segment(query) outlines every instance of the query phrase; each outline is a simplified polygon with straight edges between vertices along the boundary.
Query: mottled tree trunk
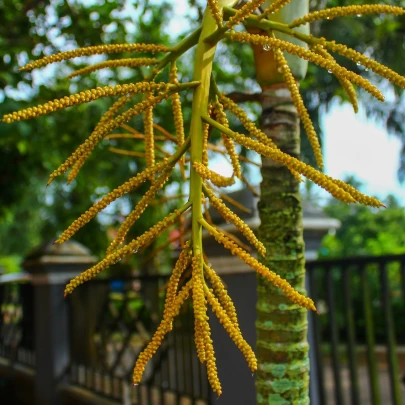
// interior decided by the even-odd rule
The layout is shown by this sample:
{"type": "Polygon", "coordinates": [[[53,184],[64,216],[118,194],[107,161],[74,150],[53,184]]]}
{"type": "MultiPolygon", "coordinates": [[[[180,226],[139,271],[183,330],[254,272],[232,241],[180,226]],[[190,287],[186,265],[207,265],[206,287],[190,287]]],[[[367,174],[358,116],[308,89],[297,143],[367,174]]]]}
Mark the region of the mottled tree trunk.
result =
{"type": "MultiPolygon", "coordinates": [[[[257,331],[257,353],[259,361],[259,369],[257,375],[257,403],[269,405],[293,404],[302,405],[309,403],[309,369],[306,310],[290,302],[280,290],[258,276],[257,331]]],[[[298,182],[285,167],[267,159],[263,159],[261,194],[259,205],[261,224],[259,231],[259,237],[267,249],[265,264],[291,283],[298,291],[303,292],[305,275],[303,230],[302,223],[302,207],[298,182]]],[[[282,85],[274,85],[263,89],[263,101],[262,128],[284,152],[298,158],[300,152],[299,119],[290,99],[288,90],[282,85]]]]}
{"type": "MultiPolygon", "coordinates": [[[[309,362],[307,336],[307,311],[291,303],[281,291],[258,276],[257,331],[257,352],[259,365],[257,375],[257,403],[269,405],[302,405],[309,404],[309,362]]],[[[263,159],[261,193],[259,208],[261,223],[258,236],[268,250],[264,262],[270,269],[289,281],[292,286],[302,293],[305,289],[305,267],[301,201],[298,182],[285,167],[267,159],[263,159]]],[[[267,52],[258,47],[254,47],[258,83],[262,86],[262,128],[281,150],[297,158],[300,158],[300,143],[299,118],[281,74],[278,70],[271,50],[267,52]]],[[[293,2],[274,15],[273,19],[283,22],[291,21],[298,16],[304,15],[308,10],[308,0],[293,2]]],[[[291,71],[299,82],[305,75],[307,67],[306,62],[290,55],[286,55],[291,71]]],[[[308,32],[308,26],[301,29],[308,32]]]]}

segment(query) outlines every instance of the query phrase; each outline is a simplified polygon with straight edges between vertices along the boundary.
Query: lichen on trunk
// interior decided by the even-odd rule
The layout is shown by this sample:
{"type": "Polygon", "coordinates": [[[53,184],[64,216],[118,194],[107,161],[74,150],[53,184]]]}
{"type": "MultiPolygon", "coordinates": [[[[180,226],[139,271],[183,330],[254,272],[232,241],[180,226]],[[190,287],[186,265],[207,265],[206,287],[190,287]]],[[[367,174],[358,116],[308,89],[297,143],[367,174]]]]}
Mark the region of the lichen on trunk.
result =
{"type": "MultiPolygon", "coordinates": [[[[306,339],[307,327],[307,312],[290,301],[278,289],[258,276],[257,331],[257,353],[259,361],[259,367],[257,375],[257,403],[274,405],[289,404],[309,404],[309,371],[308,344],[306,339]]],[[[262,170],[261,197],[258,205],[261,222],[259,230],[259,238],[265,246],[267,251],[266,257],[263,261],[265,265],[287,280],[300,292],[305,292],[305,270],[302,216],[302,206],[298,181],[285,166],[264,158],[262,170]]],[[[282,84],[263,88],[262,103],[263,108],[262,121],[262,128],[281,150],[299,159],[300,149],[299,118],[293,105],[287,88],[282,84]]]]}

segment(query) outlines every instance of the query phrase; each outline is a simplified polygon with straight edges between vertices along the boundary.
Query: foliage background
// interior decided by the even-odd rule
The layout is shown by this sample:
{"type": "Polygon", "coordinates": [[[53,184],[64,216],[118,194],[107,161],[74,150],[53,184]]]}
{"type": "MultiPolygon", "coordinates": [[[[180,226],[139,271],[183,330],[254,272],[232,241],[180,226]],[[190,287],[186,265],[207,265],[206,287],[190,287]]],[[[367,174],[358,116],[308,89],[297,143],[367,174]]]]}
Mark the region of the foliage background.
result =
{"type": "MultiPolygon", "coordinates": [[[[76,180],[69,187],[60,180],[45,188],[48,175],[56,167],[88,136],[102,114],[113,101],[100,100],[90,105],[84,105],[33,120],[10,125],[0,124],[0,255],[6,268],[15,269],[15,261],[9,256],[21,257],[31,248],[44,240],[53,239],[87,208],[93,202],[110,189],[120,184],[140,169],[143,163],[108,152],[108,142],[101,144],[76,180]]],[[[144,72],[140,69],[135,70],[121,69],[89,75],[83,80],[68,81],[64,78],[76,66],[80,67],[83,62],[80,58],[30,73],[20,73],[17,68],[32,59],[63,50],[103,43],[138,42],[162,42],[170,45],[176,38],[168,30],[174,14],[172,2],[124,1],[75,1],[0,0],[2,19],[0,26],[0,115],[74,92],[102,85],[140,81],[144,72]]],[[[335,236],[329,236],[325,241],[322,255],[337,256],[364,253],[378,254],[403,252],[404,238],[399,224],[403,219],[404,211],[394,199],[390,198],[387,205],[388,209],[377,212],[361,206],[348,206],[331,200],[325,212],[342,221],[342,227],[335,236]]],[[[404,52],[405,17],[372,16],[364,18],[346,18],[318,23],[312,28],[316,34],[342,42],[380,60],[404,75],[405,69],[397,55],[404,52]],[[362,46],[355,43],[360,37],[362,46]]],[[[243,91],[259,90],[255,84],[251,50],[248,45],[220,46],[216,73],[217,80],[225,91],[243,91]]],[[[336,80],[322,69],[310,64],[309,73],[301,88],[315,124],[321,134],[320,117],[337,99],[344,103],[345,97],[336,80]]],[[[130,196],[87,225],[75,238],[91,249],[94,254],[102,254],[108,242],[107,228],[115,225],[136,201],[143,189],[138,194],[130,196]]],[[[377,117],[385,123],[390,132],[405,140],[400,111],[396,106],[403,102],[403,96],[383,80],[379,85],[391,95],[385,105],[372,102],[365,93],[361,92],[361,101],[369,115],[377,117]]],[[[193,0],[185,17],[185,27],[195,28],[204,2],[193,0]]],[[[149,215],[143,217],[134,233],[139,234],[160,214],[156,207],[149,215]]],[[[311,8],[346,5],[344,0],[311,1],[311,8]]],[[[160,109],[160,121],[172,131],[172,123],[165,109],[160,109]]],[[[187,68],[192,62],[192,54],[188,54],[179,70],[187,77],[187,68]]],[[[344,66],[361,72],[366,75],[370,74],[349,61],[344,66]]],[[[310,161],[312,157],[304,140],[303,159],[310,161]]],[[[249,107],[251,114],[258,116],[260,112],[256,104],[249,107]]],[[[402,153],[401,180],[405,174],[405,153],[402,153]]],[[[404,1],[388,0],[386,4],[405,5],[404,1]]],[[[138,129],[143,130],[139,120],[130,123],[138,129]]],[[[135,147],[121,141],[118,147],[135,147]]],[[[351,1],[356,4],[363,4],[371,1],[351,1]]]]}

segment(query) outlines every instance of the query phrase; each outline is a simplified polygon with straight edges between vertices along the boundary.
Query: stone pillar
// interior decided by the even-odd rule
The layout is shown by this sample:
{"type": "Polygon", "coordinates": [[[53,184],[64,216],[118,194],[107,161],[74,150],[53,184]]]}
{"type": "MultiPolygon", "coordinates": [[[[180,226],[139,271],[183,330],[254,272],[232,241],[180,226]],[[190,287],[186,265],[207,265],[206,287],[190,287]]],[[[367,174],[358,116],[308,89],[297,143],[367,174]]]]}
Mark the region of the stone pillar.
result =
{"type": "Polygon", "coordinates": [[[45,243],[27,255],[23,264],[23,269],[31,274],[34,293],[33,309],[35,324],[34,336],[36,359],[35,396],[33,403],[37,405],[56,405],[61,403],[58,393],[57,386],[64,374],[69,364],[70,358],[69,323],[68,303],[63,294],[66,282],[88,268],[95,262],[95,258],[90,255],[89,251],[77,242],[69,241],[61,245],[53,245],[52,242],[45,243]]]}

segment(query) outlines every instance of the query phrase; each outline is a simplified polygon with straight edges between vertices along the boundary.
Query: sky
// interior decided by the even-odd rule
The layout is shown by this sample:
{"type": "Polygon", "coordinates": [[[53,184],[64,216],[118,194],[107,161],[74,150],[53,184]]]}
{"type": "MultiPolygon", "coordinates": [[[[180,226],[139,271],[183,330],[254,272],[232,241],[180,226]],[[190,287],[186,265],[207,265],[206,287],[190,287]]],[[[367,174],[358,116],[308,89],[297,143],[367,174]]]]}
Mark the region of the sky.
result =
{"type": "Polygon", "coordinates": [[[395,136],[389,136],[380,123],[366,119],[364,110],[360,110],[358,114],[354,114],[349,103],[341,106],[336,106],[324,117],[323,126],[325,131],[324,146],[325,170],[330,176],[342,179],[348,175],[355,175],[356,178],[364,183],[364,192],[383,199],[387,194],[391,193],[398,197],[403,205],[405,199],[405,185],[401,186],[398,181],[397,174],[399,166],[399,154],[401,147],[400,141],[395,136]]]}
{"type": "MultiPolygon", "coordinates": [[[[322,124],[324,132],[323,145],[323,150],[325,165],[325,173],[335,178],[342,180],[349,176],[353,176],[363,184],[361,191],[366,194],[374,196],[382,200],[386,198],[388,194],[393,194],[398,198],[401,205],[405,205],[405,184],[401,185],[398,180],[397,174],[399,166],[399,155],[401,148],[401,144],[398,138],[389,135],[380,123],[367,118],[364,109],[360,108],[358,114],[354,114],[352,107],[347,103],[340,105],[336,104],[325,114],[322,124]]],[[[213,169],[227,176],[232,176],[232,168],[221,159],[209,164],[213,169]]],[[[260,169],[251,167],[249,179],[253,185],[259,184],[261,180],[260,169]]],[[[326,203],[329,194],[314,184],[314,190],[320,197],[320,204],[326,203]]],[[[239,183],[233,187],[234,190],[243,186],[239,183]]],[[[254,161],[261,162],[257,155],[254,161]]]]}

